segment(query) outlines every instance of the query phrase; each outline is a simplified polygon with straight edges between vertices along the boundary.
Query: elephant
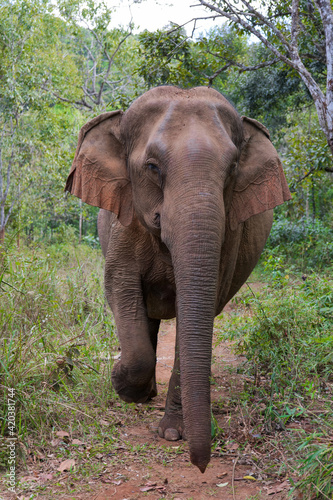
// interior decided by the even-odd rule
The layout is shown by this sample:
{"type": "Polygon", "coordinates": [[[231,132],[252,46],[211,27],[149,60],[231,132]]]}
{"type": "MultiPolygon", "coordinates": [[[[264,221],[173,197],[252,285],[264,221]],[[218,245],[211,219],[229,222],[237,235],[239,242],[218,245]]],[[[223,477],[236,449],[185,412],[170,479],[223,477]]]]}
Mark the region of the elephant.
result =
{"type": "Polygon", "coordinates": [[[104,113],[88,122],[80,131],[77,148],[65,189],[89,204],[101,208],[98,217],[98,231],[105,262],[105,294],[114,316],[121,347],[121,358],[112,368],[112,384],[119,397],[127,402],[144,402],[157,395],[155,372],[157,337],[161,320],[176,317],[176,340],[174,364],[169,384],[164,415],[158,427],[159,436],[168,440],[187,439],[192,463],[204,472],[210,460],[211,446],[211,416],[210,385],[213,323],[215,318],[245,282],[256,265],[271,230],[274,207],[291,198],[278,154],[264,125],[253,119],[241,116],[222,94],[212,88],[198,87],[187,89],[167,85],[150,89],[132,102],[126,112],[119,110],[104,113]]]}

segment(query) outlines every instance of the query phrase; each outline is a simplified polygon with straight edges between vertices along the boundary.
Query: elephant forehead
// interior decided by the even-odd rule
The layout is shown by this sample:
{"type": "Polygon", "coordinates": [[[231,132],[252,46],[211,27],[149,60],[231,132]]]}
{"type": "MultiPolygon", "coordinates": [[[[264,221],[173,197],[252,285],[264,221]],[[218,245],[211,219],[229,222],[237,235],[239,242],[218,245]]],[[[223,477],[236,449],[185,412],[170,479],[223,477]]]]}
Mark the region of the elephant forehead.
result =
{"type": "Polygon", "coordinates": [[[166,101],[154,100],[150,102],[146,102],[143,107],[130,108],[125,114],[122,124],[122,135],[126,142],[136,140],[138,137],[144,141],[153,134],[176,134],[191,129],[193,134],[196,129],[215,135],[225,135],[226,131],[229,136],[241,136],[242,133],[241,122],[234,110],[227,108],[218,103],[203,99],[188,102],[183,100],[166,101]]]}

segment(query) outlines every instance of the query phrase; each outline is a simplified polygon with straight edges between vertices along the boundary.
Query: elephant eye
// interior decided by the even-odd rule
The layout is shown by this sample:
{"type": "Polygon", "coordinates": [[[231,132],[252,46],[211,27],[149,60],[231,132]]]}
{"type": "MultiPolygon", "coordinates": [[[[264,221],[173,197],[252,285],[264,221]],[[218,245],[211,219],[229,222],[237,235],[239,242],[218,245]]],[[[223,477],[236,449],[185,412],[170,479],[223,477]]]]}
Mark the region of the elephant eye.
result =
{"type": "Polygon", "coordinates": [[[162,187],[162,176],[160,168],[155,164],[150,162],[147,162],[147,168],[150,174],[151,179],[157,184],[160,186],[158,187],[162,187]]]}
{"type": "Polygon", "coordinates": [[[156,173],[160,174],[160,170],[158,166],[152,163],[148,163],[148,165],[147,165],[149,170],[155,173],[156,173]]]}

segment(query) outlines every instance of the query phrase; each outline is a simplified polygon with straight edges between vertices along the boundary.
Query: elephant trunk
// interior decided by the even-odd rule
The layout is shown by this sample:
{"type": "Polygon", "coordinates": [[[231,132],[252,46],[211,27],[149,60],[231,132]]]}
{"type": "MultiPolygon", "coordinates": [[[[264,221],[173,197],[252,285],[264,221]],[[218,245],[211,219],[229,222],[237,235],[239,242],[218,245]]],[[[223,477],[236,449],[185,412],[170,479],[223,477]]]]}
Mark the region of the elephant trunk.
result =
{"type": "Polygon", "coordinates": [[[209,191],[199,192],[191,200],[187,197],[186,207],[175,211],[174,228],[172,240],[167,242],[172,256],[177,292],[177,326],[179,338],[181,394],[186,436],[189,444],[191,462],[204,472],[210,460],[211,438],[210,376],[211,372],[212,339],[213,325],[216,310],[217,290],[221,245],[224,232],[222,198],[215,188],[209,191]]]}

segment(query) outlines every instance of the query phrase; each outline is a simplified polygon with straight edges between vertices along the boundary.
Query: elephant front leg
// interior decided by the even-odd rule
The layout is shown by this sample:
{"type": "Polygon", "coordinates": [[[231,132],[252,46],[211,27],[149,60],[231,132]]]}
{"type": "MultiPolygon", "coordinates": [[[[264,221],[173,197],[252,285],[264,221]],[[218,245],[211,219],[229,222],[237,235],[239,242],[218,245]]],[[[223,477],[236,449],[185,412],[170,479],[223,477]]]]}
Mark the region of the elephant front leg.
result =
{"type": "Polygon", "coordinates": [[[176,340],[175,355],[173,371],[170,379],[166,403],[165,414],[160,423],[158,430],[159,436],[169,441],[174,441],[186,438],[185,433],[182,409],[181,398],[180,375],[179,344],[178,346],[178,332],[177,330],[176,340]]]}
{"type": "Polygon", "coordinates": [[[112,385],[122,400],[128,402],[143,403],[157,395],[157,390],[155,373],[156,361],[156,340],[160,321],[147,318],[146,325],[139,325],[135,322],[126,332],[126,336],[118,329],[119,336],[121,340],[121,360],[114,365],[112,372],[112,385]],[[131,328],[136,328],[135,333],[131,328]]]}
{"type": "Polygon", "coordinates": [[[135,290],[134,283],[130,294],[124,289],[112,286],[112,293],[106,294],[114,315],[121,347],[121,359],[114,365],[111,378],[113,386],[120,398],[127,402],[142,403],[157,395],[156,381],[155,376],[157,335],[160,321],[148,318],[141,291],[140,284],[135,290]]]}

